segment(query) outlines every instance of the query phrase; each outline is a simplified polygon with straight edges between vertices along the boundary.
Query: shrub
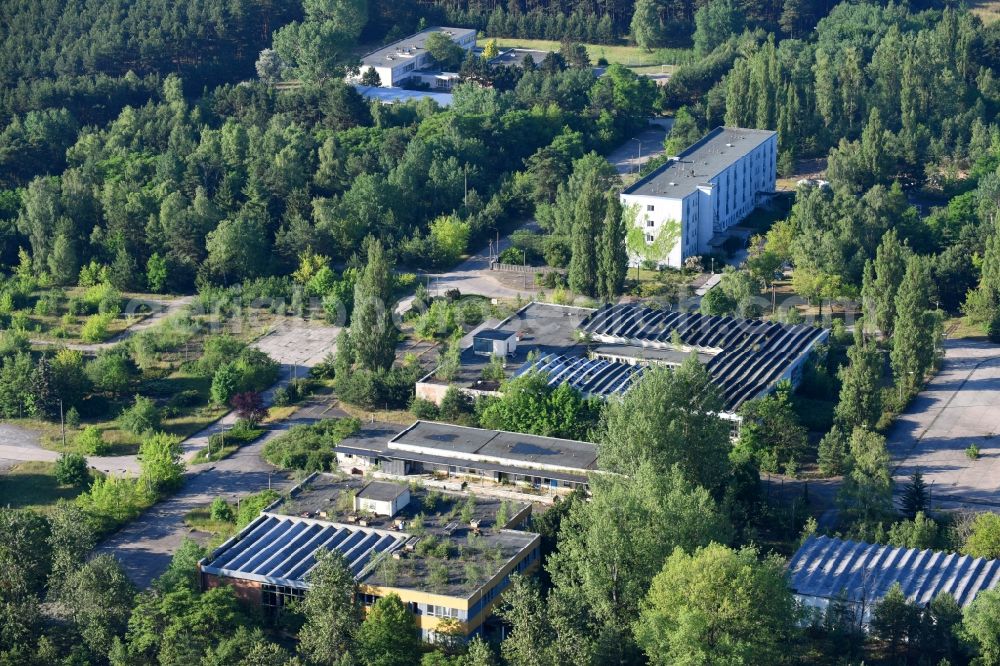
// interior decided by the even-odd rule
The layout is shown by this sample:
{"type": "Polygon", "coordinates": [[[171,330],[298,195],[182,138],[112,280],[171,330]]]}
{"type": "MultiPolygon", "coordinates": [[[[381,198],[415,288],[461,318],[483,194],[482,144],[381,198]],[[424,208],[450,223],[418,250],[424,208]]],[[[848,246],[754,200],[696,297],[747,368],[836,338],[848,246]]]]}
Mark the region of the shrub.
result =
{"type": "Polygon", "coordinates": [[[266,443],[263,449],[263,457],[272,464],[287,469],[296,469],[309,472],[330,470],[336,467],[336,457],[333,449],[340,441],[356,432],[360,427],[360,421],[352,418],[326,420],[314,424],[295,426],[285,433],[266,443]]]}
{"type": "Polygon", "coordinates": [[[75,429],[80,427],[80,414],[75,406],[69,408],[65,415],[65,422],[67,426],[75,429]]]}
{"type": "Polygon", "coordinates": [[[192,389],[186,389],[171,396],[167,403],[169,407],[176,408],[192,407],[198,405],[202,402],[202,397],[199,391],[192,389]]]}
{"type": "Polygon", "coordinates": [[[235,394],[231,400],[231,404],[235,410],[239,418],[247,422],[250,426],[254,426],[266,418],[269,412],[268,408],[264,404],[263,399],[260,393],[256,391],[247,391],[235,394]]]}
{"type": "Polygon", "coordinates": [[[89,480],[89,473],[86,459],[81,455],[77,453],[63,453],[56,462],[55,467],[55,477],[58,483],[62,485],[70,485],[80,487],[85,486],[89,480]]]}
{"type": "Polygon", "coordinates": [[[278,407],[284,407],[290,405],[292,401],[287,387],[279,387],[273,392],[272,399],[273,404],[278,407]]]}
{"type": "Polygon", "coordinates": [[[229,402],[230,398],[238,391],[241,383],[241,374],[234,363],[227,363],[218,368],[213,377],[210,391],[212,402],[218,405],[223,405],[229,402]]]}
{"type": "Polygon", "coordinates": [[[980,455],[980,450],[978,446],[974,443],[969,445],[965,450],[967,457],[971,460],[977,460],[980,455]]]}
{"type": "Polygon", "coordinates": [[[438,407],[433,402],[419,398],[414,398],[410,406],[410,410],[416,418],[424,420],[434,420],[438,418],[438,407]]]}
{"type": "Polygon", "coordinates": [[[235,516],[231,506],[221,497],[216,497],[213,501],[210,507],[210,516],[213,520],[227,522],[232,522],[235,518],[235,516]]]}
{"type": "Polygon", "coordinates": [[[254,520],[259,515],[262,510],[275,501],[281,496],[275,491],[269,489],[246,497],[240,503],[236,517],[236,529],[240,530],[254,520]]]}
{"type": "Polygon", "coordinates": [[[111,321],[108,315],[104,314],[95,314],[88,317],[85,321],[80,332],[80,336],[83,341],[92,343],[101,342],[107,339],[109,334],[108,327],[111,321]]]}
{"type": "Polygon", "coordinates": [[[75,442],[78,449],[83,453],[89,455],[102,456],[107,455],[110,451],[110,447],[104,440],[101,430],[94,426],[88,426],[76,437],[75,442]]]}
{"type": "Polygon", "coordinates": [[[119,426],[123,429],[137,436],[159,429],[161,424],[161,416],[153,401],[147,397],[136,395],[132,406],[123,411],[118,420],[119,426]]]}
{"type": "Polygon", "coordinates": [[[181,450],[179,438],[160,432],[149,436],[141,443],[138,455],[141,469],[141,478],[156,490],[173,489],[180,485],[184,468],[184,464],[181,458],[181,450]]]}

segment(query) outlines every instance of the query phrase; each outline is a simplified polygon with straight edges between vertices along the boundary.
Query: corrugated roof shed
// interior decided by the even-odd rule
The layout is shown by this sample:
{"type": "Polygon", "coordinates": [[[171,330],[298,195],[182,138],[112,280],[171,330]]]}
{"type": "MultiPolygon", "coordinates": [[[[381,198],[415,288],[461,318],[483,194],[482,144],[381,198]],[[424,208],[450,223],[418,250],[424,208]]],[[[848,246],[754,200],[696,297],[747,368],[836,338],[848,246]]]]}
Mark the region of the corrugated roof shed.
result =
{"type": "Polygon", "coordinates": [[[316,565],[315,555],[318,549],[337,550],[344,555],[354,576],[360,576],[365,567],[377,554],[398,548],[409,538],[408,534],[289,516],[263,513],[238,535],[219,548],[201,570],[207,573],[295,587],[307,587],[306,578],[316,565]]]}
{"type": "Polygon", "coordinates": [[[1000,562],[938,551],[904,548],[850,541],[824,536],[813,536],[806,540],[793,557],[789,565],[789,585],[794,593],[802,596],[832,599],[845,592],[848,601],[870,603],[883,597],[894,583],[899,583],[908,598],[923,606],[942,592],[950,593],[962,607],[967,606],[980,591],[994,588],[1000,580],[1000,562]]]}
{"type": "Polygon", "coordinates": [[[761,395],[788,372],[795,362],[828,335],[828,330],[805,325],[788,325],[775,322],[656,309],[635,303],[602,307],[586,318],[578,328],[593,339],[604,343],[649,348],[674,348],[675,337],[689,350],[711,355],[706,367],[714,383],[719,387],[727,411],[735,412],[743,402],[761,395]]]}

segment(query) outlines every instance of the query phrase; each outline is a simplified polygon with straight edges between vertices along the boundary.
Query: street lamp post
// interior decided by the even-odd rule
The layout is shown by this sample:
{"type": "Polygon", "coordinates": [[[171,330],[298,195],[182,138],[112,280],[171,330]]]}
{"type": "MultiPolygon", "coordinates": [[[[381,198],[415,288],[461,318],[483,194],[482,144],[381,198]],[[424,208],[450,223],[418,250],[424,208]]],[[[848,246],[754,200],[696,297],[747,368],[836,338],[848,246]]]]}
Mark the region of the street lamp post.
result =
{"type": "Polygon", "coordinates": [[[638,146],[638,154],[636,164],[636,173],[641,175],[641,149],[642,141],[634,137],[630,140],[637,142],[638,146]]]}

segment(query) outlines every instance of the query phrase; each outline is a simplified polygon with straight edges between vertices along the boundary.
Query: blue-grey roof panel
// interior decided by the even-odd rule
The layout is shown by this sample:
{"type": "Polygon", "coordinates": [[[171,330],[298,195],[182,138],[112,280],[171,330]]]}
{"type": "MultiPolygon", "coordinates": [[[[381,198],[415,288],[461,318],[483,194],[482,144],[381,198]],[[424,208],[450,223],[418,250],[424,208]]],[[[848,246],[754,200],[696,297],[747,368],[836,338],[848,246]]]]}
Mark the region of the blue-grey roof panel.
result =
{"type": "Polygon", "coordinates": [[[393,550],[403,544],[410,535],[317,520],[269,514],[263,514],[242,531],[232,542],[222,546],[201,569],[208,573],[223,573],[231,577],[305,587],[307,575],[315,564],[315,554],[320,548],[342,552],[354,573],[358,577],[375,554],[393,550]]]}
{"type": "Polygon", "coordinates": [[[831,599],[845,593],[848,601],[869,603],[884,596],[894,583],[899,583],[907,597],[919,604],[927,604],[940,593],[950,593],[962,607],[967,606],[981,590],[994,588],[1000,578],[1000,561],[929,550],[922,550],[843,540],[825,536],[813,536],[806,540],[790,561],[788,571],[790,589],[798,595],[831,599]]]}

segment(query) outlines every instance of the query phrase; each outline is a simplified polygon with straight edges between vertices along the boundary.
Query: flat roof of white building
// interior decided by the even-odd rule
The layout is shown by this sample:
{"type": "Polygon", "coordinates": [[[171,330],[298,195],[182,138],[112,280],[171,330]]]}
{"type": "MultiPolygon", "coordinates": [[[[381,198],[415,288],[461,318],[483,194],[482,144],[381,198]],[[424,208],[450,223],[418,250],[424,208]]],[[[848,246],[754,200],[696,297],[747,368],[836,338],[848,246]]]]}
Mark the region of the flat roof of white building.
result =
{"type": "Polygon", "coordinates": [[[476,35],[476,29],[449,27],[431,27],[373,51],[363,56],[361,60],[362,66],[393,67],[404,61],[414,58],[424,52],[426,40],[432,33],[441,32],[448,36],[454,41],[458,41],[470,35],[476,35]]]}
{"type": "Polygon", "coordinates": [[[777,135],[775,131],[727,127],[718,127],[680,153],[676,158],[663,165],[624,190],[623,194],[641,196],[652,196],[673,199],[682,199],[695,192],[698,186],[705,184],[739,159],[747,155],[771,137],[777,135]]]}

